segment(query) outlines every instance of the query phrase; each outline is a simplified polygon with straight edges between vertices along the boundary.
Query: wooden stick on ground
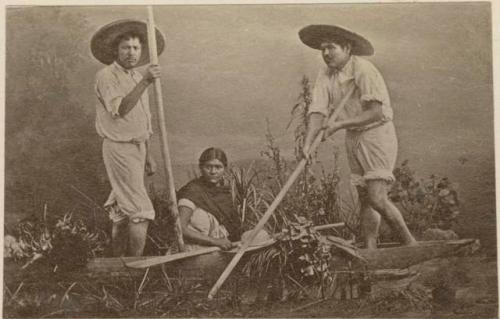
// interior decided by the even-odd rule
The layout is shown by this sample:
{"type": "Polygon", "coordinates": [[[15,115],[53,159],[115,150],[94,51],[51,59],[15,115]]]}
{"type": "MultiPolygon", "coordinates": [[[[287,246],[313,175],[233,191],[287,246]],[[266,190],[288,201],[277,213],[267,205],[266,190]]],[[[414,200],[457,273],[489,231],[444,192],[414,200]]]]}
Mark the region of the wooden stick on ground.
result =
{"type": "MultiPolygon", "coordinates": [[[[246,241],[242,245],[239,251],[233,258],[210,291],[208,297],[209,301],[213,298],[232,271],[242,257],[249,245],[254,239],[258,233],[268,221],[274,211],[281,202],[287,192],[303,170],[307,163],[307,159],[302,159],[281,190],[275,198],[246,241]]],[[[354,91],[354,86],[352,86],[336,108],[332,115],[328,117],[328,122],[334,122],[337,118],[354,91]]],[[[325,131],[321,130],[315,139],[310,148],[309,154],[312,154],[322,141],[325,131]]]]}
{"type": "MultiPolygon", "coordinates": [[[[167,132],[166,127],[160,78],[155,78],[154,84],[156,103],[158,110],[158,119],[160,130],[160,138],[162,149],[164,168],[166,172],[169,191],[169,195],[171,203],[170,207],[170,211],[175,222],[175,234],[179,250],[184,252],[184,244],[181,226],[180,224],[175,187],[173,176],[167,137],[167,132]]],[[[152,64],[158,64],[157,46],[156,39],[156,33],[152,6],[148,6],[148,39],[150,62],[152,64]]]]}

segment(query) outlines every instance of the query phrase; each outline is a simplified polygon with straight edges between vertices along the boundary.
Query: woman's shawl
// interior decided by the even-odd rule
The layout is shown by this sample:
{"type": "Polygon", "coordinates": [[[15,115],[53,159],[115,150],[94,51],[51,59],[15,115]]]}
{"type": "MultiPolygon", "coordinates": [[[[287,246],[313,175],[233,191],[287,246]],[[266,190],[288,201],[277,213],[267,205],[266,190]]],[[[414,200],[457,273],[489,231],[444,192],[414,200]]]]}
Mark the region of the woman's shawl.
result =
{"type": "Polygon", "coordinates": [[[230,187],[226,185],[218,186],[212,183],[206,181],[201,177],[191,181],[179,190],[177,196],[178,200],[184,198],[190,200],[198,207],[210,213],[226,228],[229,233],[229,240],[236,241],[240,239],[241,233],[241,224],[239,216],[233,202],[230,187]]]}

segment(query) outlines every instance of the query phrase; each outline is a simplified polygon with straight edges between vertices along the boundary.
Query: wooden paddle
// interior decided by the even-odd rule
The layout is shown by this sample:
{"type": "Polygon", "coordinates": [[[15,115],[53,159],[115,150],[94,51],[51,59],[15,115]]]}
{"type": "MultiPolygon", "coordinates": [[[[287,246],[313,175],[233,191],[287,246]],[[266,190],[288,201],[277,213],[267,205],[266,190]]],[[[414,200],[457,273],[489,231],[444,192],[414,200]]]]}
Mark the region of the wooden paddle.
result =
{"type": "MultiPolygon", "coordinates": [[[[249,245],[258,233],[264,226],[274,211],[281,202],[287,192],[293,184],[307,164],[308,158],[303,158],[300,162],[283,187],[253,230],[247,241],[243,243],[237,254],[233,258],[219,278],[208,294],[208,299],[211,300],[218,291],[242,257],[249,245]]],[[[341,111],[353,93],[355,88],[353,84],[344,97],[331,115],[327,119],[328,122],[334,122],[338,117],[341,111]]],[[[313,142],[307,155],[312,154],[319,145],[324,137],[325,131],[323,128],[318,134],[313,142]]]]}
{"type": "Polygon", "coordinates": [[[133,268],[147,268],[153,266],[170,262],[177,260],[195,256],[206,254],[217,251],[222,250],[218,247],[208,247],[196,250],[169,255],[154,257],[143,260],[139,260],[131,262],[124,264],[128,267],[133,268]]]}
{"type": "MultiPolygon", "coordinates": [[[[238,246],[230,250],[224,251],[217,247],[207,247],[196,250],[187,252],[178,253],[170,255],[152,257],[145,259],[136,260],[131,262],[125,263],[127,267],[140,269],[154,266],[167,263],[178,260],[210,253],[217,251],[220,251],[224,253],[235,253],[239,250],[238,246]]],[[[275,243],[277,241],[275,239],[271,239],[251,246],[246,251],[252,251],[266,247],[267,247],[275,243]]],[[[346,225],[342,222],[343,223],[338,223],[316,226],[312,228],[318,231],[329,229],[336,227],[342,227],[346,225]]],[[[242,242],[235,242],[234,244],[239,246],[242,242]]]]}
{"type": "MultiPolygon", "coordinates": [[[[162,91],[160,78],[156,78],[154,81],[154,89],[158,114],[158,121],[160,129],[160,140],[161,142],[164,167],[166,173],[169,192],[170,206],[170,211],[175,224],[174,228],[176,240],[178,245],[179,251],[183,252],[185,250],[177,203],[176,193],[168,144],[164,110],[163,105],[162,91]]],[[[148,6],[148,40],[150,63],[153,64],[158,64],[157,46],[156,39],[156,33],[152,6],[148,6]]]]}
{"type": "MultiPolygon", "coordinates": [[[[210,253],[217,251],[220,251],[226,253],[235,253],[238,251],[238,247],[225,251],[220,248],[216,246],[212,246],[191,251],[162,256],[154,257],[149,258],[144,260],[139,260],[131,262],[124,264],[128,267],[133,268],[147,268],[153,266],[167,263],[178,260],[210,253]]],[[[251,251],[266,247],[273,244],[275,241],[273,238],[264,242],[254,246],[250,246],[247,251],[251,251]]],[[[234,245],[240,245],[242,242],[235,242],[234,245]]]]}

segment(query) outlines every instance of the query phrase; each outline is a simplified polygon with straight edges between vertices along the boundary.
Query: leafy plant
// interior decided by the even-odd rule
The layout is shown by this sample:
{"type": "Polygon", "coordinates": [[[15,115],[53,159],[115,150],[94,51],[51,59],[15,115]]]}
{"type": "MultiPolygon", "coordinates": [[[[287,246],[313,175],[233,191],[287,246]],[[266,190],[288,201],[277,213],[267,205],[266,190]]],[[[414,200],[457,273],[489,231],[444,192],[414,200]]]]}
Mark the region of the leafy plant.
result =
{"type": "Polygon", "coordinates": [[[396,180],[389,194],[391,199],[401,207],[410,230],[417,234],[422,234],[427,228],[432,228],[451,229],[459,213],[460,202],[458,196],[458,185],[452,182],[446,177],[440,177],[433,175],[426,179],[418,179],[406,160],[399,167],[394,170],[396,180]]]}
{"type": "MultiPolygon", "coordinates": [[[[275,225],[275,229],[281,229],[288,226],[290,222],[297,221],[297,217],[304,217],[311,220],[317,225],[342,221],[343,217],[350,215],[353,211],[342,214],[340,211],[340,198],[338,192],[338,187],[340,180],[338,169],[336,164],[338,157],[338,150],[334,149],[333,156],[335,170],[327,173],[324,168],[320,171],[321,176],[318,178],[313,171],[307,168],[295,182],[275,212],[277,224],[275,225]]],[[[292,171],[297,163],[292,161],[288,162],[281,156],[281,151],[269,129],[266,135],[267,143],[266,147],[268,151],[260,153],[271,161],[271,166],[274,170],[270,169],[267,173],[269,177],[266,184],[259,189],[267,189],[272,196],[268,197],[270,203],[281,189],[284,181],[291,175],[292,171]]],[[[301,148],[302,146],[296,144],[296,148],[301,148]]],[[[301,143],[300,139],[295,142],[301,143]]],[[[304,89],[306,93],[308,89],[304,89]]]]}
{"type": "Polygon", "coordinates": [[[26,268],[40,259],[44,259],[57,270],[64,271],[71,270],[85,265],[89,258],[101,256],[108,242],[105,232],[101,231],[90,231],[89,227],[81,220],[74,219],[71,214],[66,214],[53,225],[49,225],[46,220],[42,222],[37,220],[26,220],[18,224],[14,235],[9,236],[5,244],[6,255],[12,257],[17,261],[26,263],[22,268],[26,268]]]}
{"type": "Polygon", "coordinates": [[[333,255],[341,252],[345,257],[353,259],[363,259],[357,252],[355,247],[341,238],[332,236],[325,237],[313,228],[313,222],[304,218],[298,218],[298,222],[290,222],[287,228],[282,229],[276,244],[258,253],[251,255],[242,272],[249,277],[255,277],[259,280],[271,281],[280,278],[284,288],[290,287],[289,292],[293,295],[297,296],[305,294],[311,297],[324,297],[333,295],[339,284],[337,280],[340,268],[336,268],[332,261],[333,255]]]}
{"type": "Polygon", "coordinates": [[[266,127],[267,129],[265,137],[266,137],[266,145],[265,149],[261,152],[261,156],[264,156],[271,160],[274,170],[274,178],[277,184],[277,188],[281,189],[285,180],[285,173],[287,169],[287,164],[286,160],[282,157],[281,152],[279,145],[277,145],[276,140],[270,129],[270,122],[266,117],[266,127]]]}
{"type": "Polygon", "coordinates": [[[303,146],[307,130],[307,126],[309,107],[312,101],[312,92],[309,78],[307,76],[303,76],[301,83],[301,92],[297,99],[297,103],[292,107],[291,114],[291,118],[286,128],[288,129],[294,121],[297,123],[294,130],[295,146],[294,152],[297,160],[300,160],[303,146]]]}
{"type": "MultiPolygon", "coordinates": [[[[229,171],[229,175],[231,183],[233,199],[241,221],[241,226],[244,231],[252,229],[258,222],[269,205],[270,193],[257,186],[259,183],[258,179],[259,175],[259,171],[254,170],[253,163],[247,168],[232,166],[229,171]]],[[[268,232],[272,232],[269,228],[268,232]]]]}

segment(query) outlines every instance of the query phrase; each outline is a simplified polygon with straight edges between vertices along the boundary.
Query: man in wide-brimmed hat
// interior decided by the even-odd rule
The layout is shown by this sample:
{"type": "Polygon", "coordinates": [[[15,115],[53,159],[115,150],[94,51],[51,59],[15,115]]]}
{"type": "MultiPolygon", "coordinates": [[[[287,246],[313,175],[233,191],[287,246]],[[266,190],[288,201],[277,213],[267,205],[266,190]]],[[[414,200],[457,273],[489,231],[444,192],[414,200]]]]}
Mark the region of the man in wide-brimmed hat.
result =
{"type": "MultiPolygon", "coordinates": [[[[91,39],[91,50],[96,59],[107,65],[96,74],[95,90],[98,100],[96,112],[96,130],[103,139],[103,159],[112,189],[105,206],[113,223],[112,236],[113,255],[118,256],[139,256],[143,253],[149,221],[154,219],[155,213],[144,184],[144,173],[153,174],[156,166],[148,148],[148,140],[152,134],[151,117],[147,89],[154,79],[160,76],[160,69],[158,65],[151,65],[146,68],[144,77],[134,68],[149,63],[149,54],[147,46],[147,27],[144,22],[133,20],[119,20],[102,27],[91,39]]],[[[164,40],[160,32],[156,29],[156,34],[159,54],[163,50],[164,40]]]]}
{"type": "Polygon", "coordinates": [[[393,172],[397,154],[397,140],[394,126],[392,122],[393,114],[387,89],[382,76],[372,63],[359,56],[368,56],[374,53],[373,47],[369,41],[360,35],[345,28],[333,25],[310,25],[299,31],[299,36],[303,43],[314,49],[320,50],[326,66],[320,70],[312,94],[312,101],[309,108],[308,128],[303,149],[304,156],[308,155],[312,141],[321,129],[326,129],[325,136],[329,136],[340,129],[346,129],[346,143],[347,155],[351,171],[351,182],[357,187],[361,203],[361,229],[364,235],[365,243],[368,248],[376,248],[381,215],[393,231],[399,234],[404,244],[413,245],[417,243],[408,229],[401,213],[388,198],[388,192],[394,179],[393,172]],[[355,87],[353,93],[348,99],[341,117],[333,123],[324,123],[328,115],[345,96],[351,87],[355,87]]]}

